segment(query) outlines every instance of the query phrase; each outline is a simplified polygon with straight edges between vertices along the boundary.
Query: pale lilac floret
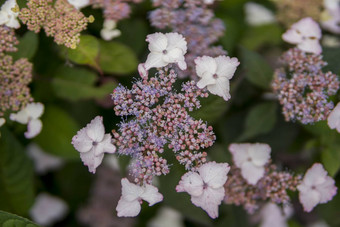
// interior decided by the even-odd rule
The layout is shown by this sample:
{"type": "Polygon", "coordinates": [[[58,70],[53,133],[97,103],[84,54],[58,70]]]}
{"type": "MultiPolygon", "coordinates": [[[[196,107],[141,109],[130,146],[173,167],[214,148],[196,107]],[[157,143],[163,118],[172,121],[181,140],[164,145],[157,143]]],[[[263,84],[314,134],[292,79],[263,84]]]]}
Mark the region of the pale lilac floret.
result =
{"type": "Polygon", "coordinates": [[[329,115],[327,119],[328,124],[331,129],[336,129],[340,134],[340,104],[339,102],[329,115]]]}
{"type": "Polygon", "coordinates": [[[219,56],[215,58],[208,56],[202,56],[195,59],[196,70],[197,76],[201,79],[197,82],[197,86],[201,89],[205,87],[213,94],[223,97],[223,99],[227,101],[231,97],[229,92],[230,90],[229,80],[233,77],[237,67],[240,64],[237,58],[232,58],[225,56],[219,56]]]}
{"type": "Polygon", "coordinates": [[[264,176],[265,170],[265,164],[267,164],[270,158],[271,148],[266,144],[256,143],[254,144],[247,143],[243,144],[232,144],[228,147],[233,156],[233,160],[236,166],[241,169],[242,178],[246,179],[248,183],[254,185],[264,176]]]}
{"type": "Polygon", "coordinates": [[[146,42],[149,42],[148,49],[149,47],[150,52],[145,63],[146,70],[156,67],[157,68],[166,66],[171,63],[177,63],[180,69],[185,70],[187,67],[184,56],[187,51],[187,43],[182,35],[177,33],[165,33],[167,34],[159,33],[155,33],[147,36],[146,42]]]}
{"type": "Polygon", "coordinates": [[[321,39],[322,33],[321,35],[321,30],[317,22],[315,22],[312,18],[308,17],[302,19],[296,23],[291,26],[291,28],[282,35],[283,40],[287,42],[292,44],[296,44],[298,48],[305,52],[319,54],[323,51],[322,50],[319,40],[321,39]]]}
{"type": "Polygon", "coordinates": [[[0,12],[0,25],[6,25],[7,27],[14,28],[16,29],[20,27],[20,24],[17,18],[17,17],[19,14],[19,10],[16,0],[7,0],[2,6],[0,12]]]}
{"type": "Polygon", "coordinates": [[[317,204],[321,204],[326,203],[332,199],[337,192],[337,187],[335,186],[335,182],[331,177],[327,176],[327,172],[325,171],[323,166],[319,163],[315,163],[310,169],[308,169],[301,183],[297,188],[299,191],[299,199],[304,208],[305,211],[308,212],[312,211],[317,204]]]}
{"type": "Polygon", "coordinates": [[[111,143],[111,134],[105,134],[105,131],[103,123],[103,118],[100,116],[95,117],[87,126],[78,131],[77,135],[72,138],[72,143],[76,150],[80,152],[80,156],[84,164],[88,167],[90,172],[95,173],[97,167],[101,164],[104,157],[104,153],[113,153],[116,151],[116,147],[111,143]]]}
{"type": "Polygon", "coordinates": [[[195,205],[201,208],[206,211],[211,218],[218,218],[218,207],[221,203],[224,198],[225,194],[225,190],[223,186],[227,180],[227,175],[230,169],[229,165],[226,163],[222,163],[210,162],[205,164],[204,164],[197,169],[197,172],[190,171],[183,175],[179,183],[176,188],[176,192],[186,192],[191,195],[191,202],[195,205]]]}
{"type": "Polygon", "coordinates": [[[157,203],[163,201],[163,195],[158,192],[158,188],[152,185],[148,184],[141,186],[131,183],[125,178],[121,179],[122,189],[122,194],[120,199],[116,208],[117,216],[122,217],[135,217],[140,213],[142,200],[147,201],[150,207],[157,203]]]}

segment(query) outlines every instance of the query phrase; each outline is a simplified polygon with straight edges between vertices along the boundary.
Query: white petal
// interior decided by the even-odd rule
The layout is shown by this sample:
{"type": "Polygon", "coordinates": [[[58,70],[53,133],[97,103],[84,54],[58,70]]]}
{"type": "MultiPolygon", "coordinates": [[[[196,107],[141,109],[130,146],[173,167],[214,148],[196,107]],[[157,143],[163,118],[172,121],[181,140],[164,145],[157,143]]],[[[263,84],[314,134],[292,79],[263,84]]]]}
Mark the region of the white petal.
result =
{"type": "Polygon", "coordinates": [[[158,192],[158,188],[152,185],[148,184],[146,184],[143,192],[140,197],[144,200],[148,202],[149,204],[149,206],[153,206],[155,204],[162,201],[163,200],[163,196],[162,194],[158,192]]]}
{"type": "Polygon", "coordinates": [[[102,141],[105,133],[105,129],[103,123],[103,118],[100,116],[98,116],[92,120],[89,124],[87,124],[86,128],[86,132],[87,136],[91,138],[92,141],[98,142],[102,141]]]}
{"type": "Polygon", "coordinates": [[[255,185],[264,175],[264,167],[260,167],[256,166],[251,162],[244,162],[241,167],[241,173],[244,178],[245,179],[246,179],[249,184],[255,185]]]}
{"type": "Polygon", "coordinates": [[[204,182],[208,184],[208,186],[215,189],[223,186],[227,180],[227,175],[230,169],[228,163],[224,163],[208,162],[199,167],[198,171],[200,175],[204,182]]]}
{"type": "Polygon", "coordinates": [[[165,36],[166,36],[168,40],[167,49],[170,50],[177,48],[178,48],[182,51],[182,55],[184,55],[187,51],[187,43],[182,35],[178,33],[166,33],[165,36]]]}
{"type": "Polygon", "coordinates": [[[271,150],[270,146],[267,144],[255,143],[257,144],[252,144],[248,149],[249,156],[251,157],[251,160],[254,165],[259,166],[263,166],[268,162],[270,158],[270,154],[271,150]]]}
{"type": "Polygon", "coordinates": [[[184,174],[181,179],[178,185],[177,184],[176,191],[179,192],[186,192],[191,195],[194,196],[200,196],[203,192],[203,187],[204,183],[201,177],[198,173],[194,172],[189,172],[185,174],[184,174]]]}
{"type": "Polygon", "coordinates": [[[0,118],[0,127],[4,125],[6,121],[4,118],[0,118]]]}
{"type": "Polygon", "coordinates": [[[228,101],[230,98],[231,97],[229,91],[230,91],[229,80],[225,77],[224,77],[217,78],[216,83],[217,84],[212,85],[208,85],[207,87],[208,91],[209,91],[213,94],[217,95],[221,97],[226,101],[228,101]]]}
{"type": "Polygon", "coordinates": [[[72,138],[72,144],[77,151],[82,152],[88,152],[92,149],[93,145],[93,141],[87,136],[86,132],[86,128],[82,128],[84,129],[79,130],[76,135],[72,138]]]}
{"type": "Polygon", "coordinates": [[[122,198],[127,201],[133,201],[138,200],[144,191],[142,187],[135,184],[129,182],[127,178],[123,178],[121,181],[122,187],[122,198]]]}
{"type": "Polygon", "coordinates": [[[245,5],[246,20],[248,24],[256,26],[260,25],[267,24],[275,22],[275,17],[272,11],[271,11],[265,7],[263,5],[252,2],[247,2],[245,5]]]}
{"type": "Polygon", "coordinates": [[[8,16],[7,12],[3,11],[0,11],[0,25],[2,25],[6,24],[9,20],[9,14],[8,16]]]}
{"type": "Polygon", "coordinates": [[[157,68],[159,67],[163,67],[169,64],[163,60],[163,54],[161,53],[151,52],[148,56],[146,62],[145,61],[145,66],[146,70],[150,70],[148,69],[156,67],[157,68]]]}
{"type": "Polygon", "coordinates": [[[320,54],[322,51],[322,49],[320,44],[318,40],[314,39],[307,39],[300,43],[299,43],[297,47],[302,50],[308,53],[320,54]]]}
{"type": "Polygon", "coordinates": [[[301,36],[309,37],[313,37],[318,40],[321,38],[322,34],[321,35],[321,30],[317,22],[315,22],[312,18],[308,17],[306,18],[304,18],[299,21],[291,26],[291,28],[296,30],[298,31],[303,35],[301,36]]]}
{"type": "Polygon", "coordinates": [[[183,218],[181,214],[177,211],[169,207],[164,207],[163,205],[157,213],[156,217],[152,218],[147,224],[147,227],[184,227],[183,218]]]}
{"type": "Polygon", "coordinates": [[[164,34],[157,32],[159,33],[156,33],[148,35],[146,41],[149,42],[148,49],[149,47],[150,52],[159,52],[159,53],[166,49],[168,44],[168,40],[166,36],[164,34]]]}
{"type": "Polygon", "coordinates": [[[282,209],[277,205],[273,203],[267,203],[261,210],[261,217],[262,221],[261,222],[260,227],[287,227],[286,219],[283,214],[282,209]]]}
{"type": "Polygon", "coordinates": [[[186,70],[187,69],[187,65],[185,61],[186,60],[179,60],[177,63],[179,68],[182,70],[186,70]]]}
{"type": "Polygon", "coordinates": [[[304,211],[309,212],[320,202],[320,194],[318,191],[314,190],[309,190],[305,192],[301,192],[301,190],[299,194],[299,199],[304,208],[304,211]]]}
{"type": "Polygon", "coordinates": [[[116,151],[116,147],[111,143],[111,135],[109,134],[105,134],[103,140],[96,145],[94,151],[95,149],[95,155],[99,155],[103,153],[114,153],[116,151]]]}
{"type": "Polygon", "coordinates": [[[22,110],[16,113],[14,113],[10,114],[10,120],[19,122],[19,123],[23,124],[27,124],[29,119],[29,115],[28,114],[25,110],[26,109],[22,109],[22,110]]]}
{"type": "Polygon", "coordinates": [[[103,28],[110,30],[115,29],[117,26],[117,24],[115,20],[107,19],[105,19],[103,24],[103,28]]]}
{"type": "Polygon", "coordinates": [[[231,144],[229,147],[230,152],[232,153],[233,159],[233,160],[235,164],[238,168],[241,168],[242,164],[247,161],[249,157],[248,150],[251,145],[252,144],[245,143],[243,144],[231,144]]]}
{"type": "Polygon", "coordinates": [[[40,119],[33,119],[29,121],[27,127],[27,132],[24,133],[25,137],[29,139],[33,138],[39,134],[41,132],[42,128],[42,123],[40,119]]]}
{"type": "Polygon", "coordinates": [[[198,86],[201,90],[202,89],[207,86],[209,85],[213,85],[216,84],[216,79],[212,76],[214,75],[208,72],[207,72],[203,74],[201,78],[197,83],[197,88],[198,86]]]}
{"type": "Polygon", "coordinates": [[[333,197],[337,192],[337,188],[335,185],[335,181],[330,177],[328,176],[324,179],[326,179],[324,183],[316,186],[316,190],[319,191],[320,195],[320,203],[325,203],[331,200],[333,197]]]}
{"type": "Polygon", "coordinates": [[[303,41],[301,33],[300,34],[297,30],[293,29],[289,29],[289,30],[285,32],[282,36],[282,39],[287,42],[293,44],[297,44],[303,41]]]}
{"type": "Polygon", "coordinates": [[[169,63],[174,63],[178,61],[179,60],[183,60],[184,58],[184,56],[182,50],[178,48],[175,48],[168,50],[167,54],[163,54],[162,57],[163,57],[163,61],[169,63]]]}
{"type": "Polygon", "coordinates": [[[28,116],[34,119],[40,118],[44,111],[44,105],[41,103],[31,103],[29,104],[25,107],[25,111],[27,112],[28,116]]]}
{"type": "Polygon", "coordinates": [[[118,218],[119,217],[133,217],[137,216],[140,212],[141,208],[141,205],[138,200],[128,201],[121,197],[116,208],[118,218]]]}
{"type": "Polygon", "coordinates": [[[140,63],[138,66],[138,70],[139,74],[142,78],[148,78],[148,71],[147,71],[144,63],[140,63]]]}
{"type": "Polygon", "coordinates": [[[5,25],[8,27],[17,29],[20,28],[20,24],[19,21],[15,18],[17,17],[11,16],[10,18],[5,25]]]}
{"type": "Polygon", "coordinates": [[[209,188],[205,189],[202,195],[197,197],[193,196],[191,198],[192,203],[197,206],[200,207],[207,212],[210,217],[214,219],[218,217],[218,207],[221,203],[224,198],[225,194],[225,191],[223,187],[216,189],[215,189],[208,187],[209,188]]]}
{"type": "Polygon", "coordinates": [[[80,9],[85,7],[90,4],[90,0],[69,0],[67,1],[77,9],[80,9]]]}
{"type": "Polygon", "coordinates": [[[11,10],[17,6],[17,4],[16,0],[8,0],[2,5],[1,10],[2,11],[4,11],[8,13],[8,14],[12,14],[17,16],[18,14],[18,12],[15,12],[11,10]]]}
{"type": "Polygon", "coordinates": [[[117,29],[109,30],[111,29],[102,29],[100,32],[101,37],[105,40],[108,41],[112,40],[112,39],[117,37],[121,35],[121,31],[117,29]]]}
{"type": "Polygon", "coordinates": [[[316,163],[309,169],[308,169],[303,179],[303,184],[310,186],[314,185],[323,184],[326,180],[327,173],[324,169],[321,163],[316,163]]]}
{"type": "Polygon", "coordinates": [[[217,65],[215,59],[209,56],[201,56],[203,57],[198,57],[194,60],[196,69],[197,76],[199,77],[203,77],[205,73],[207,73],[211,75],[213,75],[216,73],[217,65]]]}
{"type": "Polygon", "coordinates": [[[332,111],[329,115],[327,119],[327,122],[329,126],[331,129],[335,129],[336,128],[340,134],[340,102],[339,102],[332,111]]]}
{"type": "Polygon", "coordinates": [[[225,56],[219,56],[215,58],[215,59],[217,66],[216,73],[218,76],[219,77],[225,77],[229,79],[231,79],[233,76],[235,72],[237,67],[240,63],[237,58],[234,57],[232,58],[225,56]]]}
{"type": "Polygon", "coordinates": [[[103,154],[96,156],[94,153],[93,149],[92,149],[88,152],[80,153],[81,160],[83,161],[84,165],[88,166],[89,172],[95,173],[96,172],[96,168],[101,164],[104,157],[104,154],[103,154]]]}

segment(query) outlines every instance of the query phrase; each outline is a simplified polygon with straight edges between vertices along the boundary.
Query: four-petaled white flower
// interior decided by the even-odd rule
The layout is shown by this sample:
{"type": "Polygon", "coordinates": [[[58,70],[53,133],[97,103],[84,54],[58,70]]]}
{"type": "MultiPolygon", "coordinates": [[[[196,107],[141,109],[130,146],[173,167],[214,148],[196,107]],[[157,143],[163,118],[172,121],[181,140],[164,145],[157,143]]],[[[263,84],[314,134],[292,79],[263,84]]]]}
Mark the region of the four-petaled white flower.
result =
{"type": "Polygon", "coordinates": [[[187,43],[182,35],[177,33],[167,33],[165,34],[161,33],[155,33],[147,36],[146,42],[149,42],[148,49],[149,47],[150,52],[145,63],[146,70],[156,67],[162,67],[166,66],[171,63],[177,63],[181,70],[185,70],[187,67],[184,56],[187,51],[187,43]]]}
{"type": "Polygon", "coordinates": [[[6,25],[7,27],[14,28],[16,29],[20,27],[20,24],[18,20],[17,21],[17,17],[19,13],[19,8],[16,2],[16,0],[7,0],[2,6],[0,12],[0,25],[6,25]]]}
{"type": "Polygon", "coordinates": [[[247,2],[245,5],[246,22],[250,25],[255,26],[256,26],[273,23],[275,22],[275,17],[272,11],[271,11],[265,7],[263,5],[252,2],[247,2]]]}
{"type": "Polygon", "coordinates": [[[10,116],[11,121],[16,121],[22,124],[27,124],[27,132],[24,133],[25,137],[29,139],[34,137],[38,135],[41,132],[42,128],[42,123],[40,119],[39,119],[43,113],[44,111],[44,105],[41,103],[29,103],[25,108],[14,114],[13,112],[10,116]]]}
{"type": "Polygon", "coordinates": [[[77,9],[78,9],[78,10],[87,6],[90,4],[90,0],[68,0],[68,2],[72,5],[77,9]]]}
{"type": "Polygon", "coordinates": [[[327,119],[328,125],[331,129],[336,129],[340,134],[340,102],[339,102],[329,115],[327,119]]]}
{"type": "Polygon", "coordinates": [[[289,205],[284,205],[283,209],[278,206],[277,204],[270,202],[266,204],[265,204],[261,210],[260,212],[261,222],[260,227],[274,227],[272,226],[279,227],[287,227],[287,219],[292,215],[293,211],[292,207],[289,205]]]}
{"type": "Polygon", "coordinates": [[[331,177],[327,176],[327,172],[323,168],[322,164],[316,163],[309,169],[308,169],[301,183],[297,188],[299,191],[299,199],[304,208],[305,212],[310,212],[317,204],[322,203],[326,203],[331,200],[337,191],[337,187],[335,185],[335,181],[331,177]]]}
{"type": "Polygon", "coordinates": [[[325,10],[321,15],[321,23],[322,27],[333,33],[340,34],[340,0],[324,0],[324,6],[325,10]]]}
{"type": "Polygon", "coordinates": [[[120,217],[132,217],[136,216],[140,213],[142,200],[148,201],[150,207],[157,203],[163,200],[163,195],[158,192],[158,188],[152,185],[148,184],[141,186],[131,183],[125,178],[121,179],[122,189],[122,195],[120,199],[116,208],[117,214],[120,217]]]}
{"type": "Polygon", "coordinates": [[[107,20],[104,21],[103,28],[100,32],[102,38],[107,41],[112,40],[112,39],[121,35],[121,31],[116,28],[117,26],[117,25],[116,21],[107,19],[107,20]]]}
{"type": "Polygon", "coordinates": [[[302,19],[296,23],[291,26],[291,28],[282,35],[283,40],[287,42],[292,44],[296,44],[298,48],[305,52],[319,54],[323,51],[322,50],[319,40],[321,39],[322,33],[321,35],[321,30],[317,22],[315,22],[312,18],[308,17],[302,19]]]}
{"type": "Polygon", "coordinates": [[[68,211],[68,207],[66,203],[64,201],[57,197],[50,195],[46,193],[42,193],[37,196],[34,204],[30,210],[30,215],[33,220],[34,221],[40,225],[45,226],[49,226],[65,217],[68,211]]]}
{"type": "Polygon", "coordinates": [[[213,94],[220,96],[226,101],[230,99],[230,93],[229,95],[230,88],[229,81],[233,76],[239,63],[238,59],[234,57],[232,58],[225,56],[219,56],[215,58],[208,56],[203,56],[195,58],[196,70],[197,75],[201,78],[197,83],[197,86],[201,89],[205,87],[213,94]]]}
{"type": "Polygon", "coordinates": [[[271,149],[269,145],[265,144],[257,143],[253,144],[247,143],[242,144],[232,144],[228,147],[233,156],[233,160],[236,166],[241,169],[241,173],[244,179],[246,179],[249,184],[255,185],[264,175],[265,170],[264,165],[269,161],[271,149]]]}
{"type": "Polygon", "coordinates": [[[225,196],[225,190],[223,186],[227,180],[227,173],[229,172],[230,168],[227,163],[222,163],[210,162],[205,164],[204,164],[197,169],[197,172],[189,172],[183,175],[179,183],[176,188],[176,192],[186,192],[191,195],[191,202],[195,205],[201,208],[206,211],[211,218],[215,218],[218,217],[218,207],[221,203],[225,196]]]}
{"type": "Polygon", "coordinates": [[[76,135],[72,139],[72,143],[76,150],[80,152],[80,156],[84,164],[84,165],[88,166],[90,172],[95,173],[97,167],[101,164],[104,157],[104,153],[113,153],[116,151],[116,147],[111,143],[111,134],[105,134],[105,131],[103,123],[103,118],[100,116],[95,117],[87,126],[78,131],[76,135]]]}

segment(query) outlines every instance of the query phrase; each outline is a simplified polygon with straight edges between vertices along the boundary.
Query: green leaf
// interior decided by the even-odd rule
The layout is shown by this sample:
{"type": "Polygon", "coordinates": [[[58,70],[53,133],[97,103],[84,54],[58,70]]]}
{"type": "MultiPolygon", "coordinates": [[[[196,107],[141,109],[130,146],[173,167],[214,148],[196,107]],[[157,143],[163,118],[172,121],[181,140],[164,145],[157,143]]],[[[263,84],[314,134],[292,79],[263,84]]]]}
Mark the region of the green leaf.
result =
{"type": "Polygon", "coordinates": [[[80,42],[76,49],[67,49],[63,47],[62,47],[65,51],[66,49],[67,54],[65,57],[74,62],[78,64],[86,64],[92,66],[97,69],[99,68],[96,59],[99,52],[99,43],[97,39],[93,36],[87,35],[82,35],[84,36],[80,36],[80,42]]]}
{"type": "Polygon", "coordinates": [[[322,162],[329,174],[333,177],[334,177],[339,170],[340,166],[340,150],[338,146],[334,147],[327,148],[321,151],[321,158],[322,162]]]}
{"type": "Polygon", "coordinates": [[[333,72],[334,73],[339,74],[340,72],[340,66],[339,62],[340,56],[340,48],[323,48],[323,56],[325,57],[322,59],[328,63],[326,67],[325,65],[324,71],[328,71],[329,70],[333,72]]]}
{"type": "Polygon", "coordinates": [[[0,226],[3,227],[38,227],[40,226],[36,224],[25,218],[18,216],[14,214],[9,213],[2,211],[0,211],[0,226]]]}
{"type": "Polygon", "coordinates": [[[225,16],[225,15],[220,19],[222,19],[226,26],[226,36],[225,34],[222,38],[221,36],[221,42],[223,46],[228,52],[229,53],[233,52],[236,46],[239,42],[239,41],[242,36],[242,31],[245,26],[239,22],[240,21],[234,18],[235,17],[225,16]]]}
{"type": "Polygon", "coordinates": [[[99,64],[102,71],[106,73],[123,74],[127,74],[133,72],[137,69],[138,60],[134,52],[128,47],[118,42],[107,42],[101,40],[100,43],[99,64]]]}
{"type": "Polygon", "coordinates": [[[259,135],[264,134],[270,132],[273,128],[275,124],[276,120],[276,116],[277,104],[273,102],[269,102],[271,103],[262,103],[252,108],[248,115],[247,114],[245,125],[245,129],[242,135],[239,137],[238,141],[243,141],[259,135]]]}
{"type": "Polygon", "coordinates": [[[45,106],[45,112],[42,117],[43,127],[42,132],[33,140],[40,145],[43,150],[54,155],[62,157],[66,159],[74,159],[79,160],[79,154],[74,148],[71,143],[72,138],[77,132],[80,128],[71,116],[66,112],[62,109],[58,107],[50,105],[51,106],[45,106]]]}
{"type": "Polygon", "coordinates": [[[34,201],[33,169],[32,163],[26,154],[21,144],[5,126],[1,127],[0,150],[0,209],[4,209],[22,215],[27,215],[27,213],[34,201]]]}
{"type": "Polygon", "coordinates": [[[272,80],[273,74],[273,70],[269,64],[267,63],[263,57],[255,52],[248,50],[244,48],[241,48],[241,61],[240,61],[243,68],[245,69],[246,73],[246,77],[250,82],[259,87],[264,89],[268,89],[272,80]]]}
{"type": "Polygon", "coordinates": [[[29,31],[25,33],[25,35],[21,38],[19,40],[20,42],[18,46],[18,51],[16,52],[11,53],[11,54],[15,60],[19,59],[20,58],[26,58],[29,60],[31,60],[34,56],[38,48],[39,41],[38,39],[38,35],[35,33],[31,31],[29,31]]]}

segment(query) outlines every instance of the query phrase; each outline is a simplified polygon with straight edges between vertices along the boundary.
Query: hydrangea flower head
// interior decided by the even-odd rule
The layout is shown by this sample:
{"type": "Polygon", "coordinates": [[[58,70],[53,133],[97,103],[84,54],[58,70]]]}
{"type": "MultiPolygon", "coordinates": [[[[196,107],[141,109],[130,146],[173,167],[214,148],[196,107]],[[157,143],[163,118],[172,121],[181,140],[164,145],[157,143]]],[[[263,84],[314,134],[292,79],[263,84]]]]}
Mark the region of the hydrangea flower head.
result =
{"type": "Polygon", "coordinates": [[[254,144],[244,143],[246,144],[232,144],[228,147],[233,156],[233,160],[236,166],[241,169],[242,176],[246,179],[249,184],[255,185],[264,175],[265,170],[264,165],[269,162],[271,149],[267,144],[256,143],[254,144]]]}
{"type": "Polygon", "coordinates": [[[319,40],[321,39],[322,33],[321,35],[321,30],[317,22],[315,22],[312,18],[308,17],[302,19],[296,23],[291,26],[291,28],[282,35],[283,40],[287,42],[292,44],[296,44],[298,48],[305,52],[319,54],[323,51],[322,50],[319,40]]]}
{"type": "Polygon", "coordinates": [[[78,10],[87,6],[90,4],[90,0],[68,0],[68,2],[72,5],[77,9],[78,9],[78,10]]]}
{"type": "Polygon", "coordinates": [[[224,198],[225,194],[225,190],[223,186],[227,180],[227,173],[229,172],[230,168],[227,163],[222,163],[210,162],[204,164],[197,169],[197,172],[191,171],[183,175],[179,183],[176,188],[176,192],[186,192],[191,195],[191,202],[195,205],[201,208],[206,211],[211,218],[215,218],[218,217],[218,207],[221,203],[224,198]]]}
{"type": "Polygon", "coordinates": [[[229,95],[230,88],[229,81],[233,76],[235,72],[238,65],[240,64],[237,58],[232,58],[225,56],[219,56],[215,58],[208,56],[203,56],[195,59],[196,69],[197,76],[201,78],[197,83],[197,86],[201,89],[205,87],[213,94],[223,97],[226,101],[230,99],[230,93],[229,95]]]}
{"type": "Polygon", "coordinates": [[[148,49],[149,47],[150,52],[145,63],[146,70],[155,67],[162,67],[166,66],[171,63],[177,63],[181,70],[185,70],[187,67],[184,56],[187,51],[187,43],[182,35],[175,33],[165,33],[167,34],[159,33],[155,33],[147,36],[146,41],[149,42],[148,49]]]}
{"type": "Polygon", "coordinates": [[[7,27],[14,28],[16,29],[20,27],[20,24],[17,18],[19,14],[19,8],[16,2],[16,0],[7,0],[2,6],[0,12],[0,25],[6,25],[7,27]]]}
{"type": "Polygon", "coordinates": [[[97,167],[101,164],[104,157],[104,153],[113,153],[116,151],[116,147],[111,143],[111,134],[105,134],[105,131],[103,123],[103,118],[100,116],[95,117],[87,126],[78,131],[77,135],[72,138],[72,143],[76,150],[80,152],[80,156],[84,164],[88,167],[90,172],[95,173],[97,167]]]}
{"type": "Polygon", "coordinates": [[[333,110],[332,110],[327,119],[328,124],[331,129],[336,129],[340,134],[340,104],[339,102],[333,110]]]}
{"type": "Polygon", "coordinates": [[[304,208],[305,212],[310,212],[317,204],[322,203],[326,203],[331,200],[337,191],[337,187],[335,185],[335,181],[331,177],[327,176],[327,172],[323,168],[322,164],[316,163],[309,169],[308,169],[301,183],[297,188],[299,191],[299,199],[304,208]]]}
{"type": "Polygon", "coordinates": [[[44,105],[41,103],[31,103],[17,113],[13,113],[9,116],[12,121],[16,121],[22,124],[27,124],[27,132],[24,133],[25,137],[29,139],[34,137],[38,135],[41,132],[42,128],[42,123],[40,119],[39,119],[43,113],[44,111],[44,105]]]}
{"type": "Polygon", "coordinates": [[[120,199],[116,208],[118,217],[132,217],[137,216],[140,212],[142,199],[148,202],[150,207],[151,206],[163,200],[163,196],[159,193],[157,188],[155,186],[148,184],[143,185],[145,186],[139,186],[135,184],[131,183],[125,178],[121,179],[122,189],[122,195],[120,199]]]}

